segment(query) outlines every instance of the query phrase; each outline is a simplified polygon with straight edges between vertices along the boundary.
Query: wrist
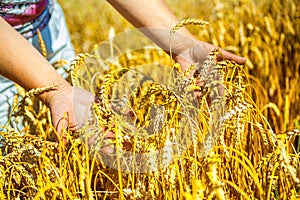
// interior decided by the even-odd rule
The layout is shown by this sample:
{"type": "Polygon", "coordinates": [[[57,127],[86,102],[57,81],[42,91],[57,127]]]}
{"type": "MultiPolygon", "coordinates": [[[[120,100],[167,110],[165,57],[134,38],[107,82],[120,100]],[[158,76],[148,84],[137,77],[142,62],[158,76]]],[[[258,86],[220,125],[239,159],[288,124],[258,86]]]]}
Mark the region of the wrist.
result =
{"type": "Polygon", "coordinates": [[[73,88],[68,82],[63,79],[63,80],[52,81],[54,82],[50,85],[57,85],[57,87],[55,89],[44,92],[38,95],[37,94],[37,98],[43,102],[46,106],[50,107],[53,101],[56,101],[53,99],[56,99],[60,94],[65,93],[69,91],[71,93],[73,88]]]}

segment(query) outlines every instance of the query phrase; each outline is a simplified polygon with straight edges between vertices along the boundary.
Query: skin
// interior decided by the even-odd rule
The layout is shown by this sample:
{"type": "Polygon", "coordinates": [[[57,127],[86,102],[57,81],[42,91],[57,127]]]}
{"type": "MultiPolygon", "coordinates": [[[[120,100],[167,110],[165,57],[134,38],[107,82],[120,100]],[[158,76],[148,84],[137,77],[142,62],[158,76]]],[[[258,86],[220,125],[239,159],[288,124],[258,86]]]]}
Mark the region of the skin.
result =
{"type": "MultiPolygon", "coordinates": [[[[141,0],[137,1],[133,0],[107,0],[116,10],[132,24],[137,28],[150,27],[160,28],[160,32],[155,29],[147,29],[145,32],[142,28],[142,32],[146,35],[153,41],[157,43],[163,50],[168,50],[170,45],[169,42],[169,30],[179,23],[179,21],[174,14],[170,11],[168,7],[163,0],[151,0],[151,4],[149,0],[141,0]],[[161,31],[164,29],[165,31],[161,31]]],[[[176,40],[172,44],[172,51],[176,52],[173,58],[178,62],[183,65],[183,69],[188,65],[193,64],[197,60],[202,60],[206,57],[209,52],[217,47],[211,44],[200,41],[195,38],[186,28],[182,27],[173,36],[172,40],[176,40]],[[203,56],[203,58],[195,58],[195,54],[200,54],[197,56],[203,56]]],[[[220,49],[225,59],[235,61],[240,64],[245,64],[246,60],[245,58],[237,56],[231,53],[224,50],[220,49]]]]}
{"type": "Polygon", "coordinates": [[[62,134],[62,126],[64,122],[65,128],[69,122],[71,130],[76,130],[80,125],[79,123],[75,123],[75,115],[79,121],[85,118],[87,107],[93,100],[94,96],[89,92],[73,87],[59,75],[48,61],[25,39],[18,33],[7,23],[0,17],[0,28],[1,32],[0,43],[0,53],[1,57],[0,62],[0,74],[18,84],[27,90],[43,87],[55,84],[59,85],[58,89],[47,92],[37,96],[38,98],[50,108],[52,117],[53,124],[56,128],[58,133],[58,140],[61,140],[60,136],[65,136],[62,134]],[[67,112],[68,120],[62,120],[67,112]]]}
{"type": "MultiPolygon", "coordinates": [[[[0,30],[1,34],[0,41],[0,74],[20,85],[27,90],[51,85],[55,83],[59,84],[58,89],[41,94],[37,97],[49,107],[51,111],[53,124],[56,128],[58,133],[58,141],[64,136],[60,127],[69,125],[71,130],[77,130],[83,122],[86,116],[88,106],[94,99],[93,95],[86,91],[73,87],[60,76],[49,63],[32,45],[13,29],[13,28],[0,17],[0,30]],[[66,115],[68,120],[62,120],[66,115]]],[[[122,15],[137,28],[148,27],[155,27],[165,30],[169,30],[179,22],[162,0],[150,0],[152,1],[141,0],[137,1],[133,0],[107,0],[122,15]]],[[[174,37],[177,42],[173,47],[175,52],[173,56],[174,60],[180,63],[183,69],[187,66],[196,62],[196,60],[203,59],[210,51],[216,47],[212,45],[198,40],[192,35],[185,28],[181,28],[174,37]],[[180,40],[183,36],[189,39],[185,41],[180,40]]],[[[150,30],[142,32],[164,49],[168,49],[169,45],[169,32],[150,30]]],[[[225,59],[233,60],[240,64],[244,64],[246,59],[232,54],[221,49],[225,59]]]]}

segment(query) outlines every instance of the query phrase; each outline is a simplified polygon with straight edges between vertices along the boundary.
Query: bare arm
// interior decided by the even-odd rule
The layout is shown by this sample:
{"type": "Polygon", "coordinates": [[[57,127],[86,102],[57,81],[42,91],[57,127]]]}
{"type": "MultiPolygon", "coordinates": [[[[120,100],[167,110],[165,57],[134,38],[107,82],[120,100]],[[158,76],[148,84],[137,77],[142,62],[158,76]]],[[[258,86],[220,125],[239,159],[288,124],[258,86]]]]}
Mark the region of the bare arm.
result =
{"type": "Polygon", "coordinates": [[[161,0],[125,0],[127,1],[121,0],[107,0],[111,5],[131,23],[137,28],[144,27],[160,27],[164,28],[169,29],[176,25],[178,22],[178,20],[169,9],[165,3],[161,0]]]}
{"type": "MultiPolygon", "coordinates": [[[[173,13],[169,9],[165,3],[161,0],[124,0],[108,0],[109,3],[124,17],[133,25],[140,30],[152,40],[165,50],[168,50],[169,46],[169,33],[170,29],[176,25],[179,21],[173,13]]],[[[177,36],[181,35],[189,38],[195,40],[195,39],[191,33],[183,27],[178,32],[177,36]]],[[[178,48],[176,49],[184,48],[182,43],[178,44],[180,36],[177,41],[177,47],[173,46],[173,48],[178,48]]],[[[172,40],[176,39],[174,34],[172,40]]]]}
{"type": "MultiPolygon", "coordinates": [[[[163,49],[168,51],[169,45],[169,30],[176,25],[179,21],[169,9],[163,0],[107,0],[113,7],[131,23],[136,27],[141,28],[140,30],[163,49]],[[156,27],[156,29],[150,28],[152,27],[156,27]]],[[[186,60],[191,64],[192,60],[196,60],[192,57],[198,56],[202,53],[206,54],[216,47],[216,46],[197,40],[186,28],[181,28],[172,38],[172,51],[177,52],[174,54],[179,54],[181,53],[188,54],[192,52],[196,52],[199,55],[190,55],[191,58],[187,58],[188,56],[184,55],[178,56],[177,60],[186,60]],[[189,53],[183,51],[189,49],[189,53]],[[197,46],[195,49],[195,43],[197,46]],[[203,49],[200,52],[199,49],[203,49]]],[[[221,49],[225,59],[233,60],[243,65],[246,61],[246,59],[235,55],[221,49]]]]}
{"type": "Polygon", "coordinates": [[[38,98],[50,108],[53,124],[57,130],[59,136],[65,136],[61,135],[63,124],[65,128],[69,124],[74,130],[83,123],[80,123],[85,120],[87,107],[93,100],[93,95],[83,90],[73,87],[59,75],[51,65],[35,48],[0,17],[0,31],[1,35],[0,40],[0,74],[18,84],[27,90],[34,88],[39,88],[55,84],[59,85],[57,90],[54,90],[38,95],[38,98]],[[67,121],[62,119],[67,113],[67,121]],[[77,122],[74,117],[77,113],[77,122]]]}
{"type": "MultiPolygon", "coordinates": [[[[0,17],[0,30],[1,34],[0,41],[0,74],[9,79],[15,82],[27,90],[34,88],[42,87],[51,85],[55,83],[60,84],[60,87],[65,87],[69,84],[63,79],[40,53],[26,40],[18,33],[5,21],[0,17]]],[[[49,104],[52,94],[52,92],[48,92],[40,95],[39,97],[44,103],[49,104]]]]}

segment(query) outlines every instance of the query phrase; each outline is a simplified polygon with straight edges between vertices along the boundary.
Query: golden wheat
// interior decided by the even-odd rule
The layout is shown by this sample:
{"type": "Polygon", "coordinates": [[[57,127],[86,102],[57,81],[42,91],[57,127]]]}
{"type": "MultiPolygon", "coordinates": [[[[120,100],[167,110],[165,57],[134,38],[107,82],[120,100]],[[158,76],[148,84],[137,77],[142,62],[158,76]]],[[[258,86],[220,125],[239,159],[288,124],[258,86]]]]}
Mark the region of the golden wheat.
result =
{"type": "MultiPolygon", "coordinates": [[[[299,18],[299,7],[295,1],[266,1],[254,3],[249,1],[237,2],[215,0],[210,25],[204,29],[191,30],[202,39],[236,53],[240,53],[248,58],[246,67],[228,60],[216,61],[220,53],[217,49],[209,54],[202,67],[197,70],[192,66],[182,74],[179,64],[172,64],[169,57],[157,50],[145,49],[122,55],[115,64],[96,55],[80,54],[71,64],[70,78],[72,85],[88,88],[99,97],[92,106],[93,116],[88,123],[97,122],[93,130],[80,130],[95,142],[92,146],[77,134],[66,133],[69,143],[65,146],[54,141],[55,131],[52,125],[50,113],[46,106],[35,100],[33,96],[57,86],[38,88],[26,92],[18,86],[11,120],[21,120],[25,127],[22,131],[6,126],[1,128],[2,155],[0,159],[0,199],[7,199],[242,199],[296,199],[300,197],[299,168],[299,146],[294,145],[299,139],[299,91],[295,85],[299,85],[299,18]],[[132,124],[117,116],[114,110],[114,85],[125,76],[127,72],[136,69],[140,65],[156,62],[168,67],[175,75],[173,84],[165,85],[149,81],[143,82],[131,92],[130,101],[119,102],[124,109],[130,108],[132,124]],[[149,153],[150,157],[144,164],[152,170],[147,173],[131,172],[123,173],[122,166],[135,158],[122,157],[125,161],[116,155],[106,157],[98,150],[107,145],[123,150],[117,152],[149,153]],[[196,98],[191,94],[194,88],[201,94],[197,97],[197,126],[187,126],[182,135],[177,135],[184,120],[183,113],[193,109],[183,109],[183,105],[190,105],[189,101],[196,98]],[[191,145],[170,163],[171,145],[181,143],[188,136],[192,137],[191,145]],[[87,58],[96,60],[96,63],[105,63],[105,71],[101,74],[87,64],[87,58]],[[153,107],[157,115],[165,115],[163,128],[159,129],[160,120],[153,117],[153,107]],[[105,139],[102,127],[115,133],[116,138],[105,139]],[[89,72],[85,81],[80,80],[81,75],[89,72]],[[147,135],[149,129],[154,130],[157,134],[147,135]],[[168,167],[157,170],[158,166],[163,164],[168,167]],[[161,149],[161,157],[157,157],[157,149],[161,149]],[[187,135],[192,129],[196,129],[195,134],[187,135]],[[141,134],[136,135],[137,127],[141,129],[141,134]],[[110,160],[111,166],[107,166],[106,159],[110,160]],[[199,87],[198,82],[206,83],[199,87]],[[188,76],[195,71],[194,77],[188,76]],[[220,93],[221,84],[224,92],[220,93]]],[[[207,23],[201,20],[184,20],[171,30],[172,35],[182,27],[189,24],[203,25],[207,23]]],[[[82,25],[80,20],[72,20],[71,31],[82,33],[86,28],[95,27],[82,25]]],[[[87,34],[83,34],[82,41],[88,41],[87,34]]],[[[93,20],[96,15],[91,14],[85,15],[93,20]]],[[[193,6],[198,16],[200,8],[193,6]]],[[[82,9],[78,9],[78,16],[82,9]]]]}

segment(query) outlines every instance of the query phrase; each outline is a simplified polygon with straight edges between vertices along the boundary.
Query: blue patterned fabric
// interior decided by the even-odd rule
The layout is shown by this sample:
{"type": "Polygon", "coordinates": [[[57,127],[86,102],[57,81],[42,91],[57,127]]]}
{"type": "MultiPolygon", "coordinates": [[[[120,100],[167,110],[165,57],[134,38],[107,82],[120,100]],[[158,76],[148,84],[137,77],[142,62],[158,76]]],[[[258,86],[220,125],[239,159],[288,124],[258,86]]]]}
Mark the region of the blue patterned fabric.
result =
{"type": "Polygon", "coordinates": [[[26,38],[32,37],[36,34],[38,29],[41,30],[45,28],[50,19],[51,15],[53,11],[53,2],[50,0],[0,0],[0,16],[5,20],[12,26],[21,34],[26,38]]]}

